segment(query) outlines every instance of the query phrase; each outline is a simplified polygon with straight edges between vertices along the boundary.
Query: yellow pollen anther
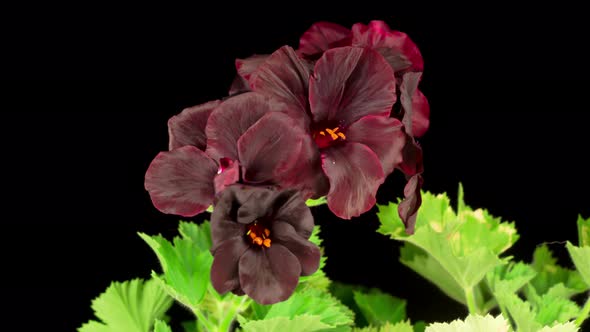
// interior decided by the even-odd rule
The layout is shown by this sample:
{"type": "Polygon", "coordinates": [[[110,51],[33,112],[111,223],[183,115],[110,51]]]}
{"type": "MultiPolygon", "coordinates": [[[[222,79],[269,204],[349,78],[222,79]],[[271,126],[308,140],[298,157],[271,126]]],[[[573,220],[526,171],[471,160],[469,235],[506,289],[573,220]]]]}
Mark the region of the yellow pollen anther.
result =
{"type": "Polygon", "coordinates": [[[263,241],[263,245],[268,248],[269,248],[271,244],[271,240],[268,238],[263,241]]]}
{"type": "Polygon", "coordinates": [[[346,139],[346,136],[342,133],[340,132],[336,134],[338,135],[338,136],[344,140],[346,139]]]}
{"type": "Polygon", "coordinates": [[[319,135],[325,136],[325,132],[323,131],[318,132],[321,134],[319,135]]]}
{"type": "Polygon", "coordinates": [[[252,232],[249,234],[252,239],[254,240],[256,237],[257,239],[257,237],[256,233],[252,232]]]}
{"type": "Polygon", "coordinates": [[[263,244],[263,240],[259,237],[257,237],[253,239],[253,243],[258,244],[256,245],[261,245],[263,244]]]}
{"type": "Polygon", "coordinates": [[[264,233],[267,237],[268,235],[269,237],[270,233],[269,229],[264,228],[266,229],[264,229],[264,233]]]}
{"type": "MultiPolygon", "coordinates": [[[[337,127],[333,129],[327,128],[326,129],[326,130],[332,139],[334,141],[338,139],[338,137],[343,138],[341,139],[346,139],[346,136],[342,133],[335,133],[341,128],[337,127]]],[[[320,135],[322,132],[321,130],[320,135]]]]}

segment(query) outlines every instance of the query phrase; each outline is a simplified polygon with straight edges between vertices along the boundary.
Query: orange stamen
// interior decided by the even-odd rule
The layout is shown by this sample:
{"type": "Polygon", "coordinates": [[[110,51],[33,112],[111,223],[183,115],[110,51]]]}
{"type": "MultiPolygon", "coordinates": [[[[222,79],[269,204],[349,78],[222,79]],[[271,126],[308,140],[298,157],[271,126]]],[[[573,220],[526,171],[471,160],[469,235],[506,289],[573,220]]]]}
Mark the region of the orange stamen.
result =
{"type": "Polygon", "coordinates": [[[323,136],[325,136],[325,132],[323,131],[318,132],[323,136]]]}
{"type": "Polygon", "coordinates": [[[262,245],[263,243],[263,242],[262,238],[258,237],[256,237],[253,241],[254,243],[258,245],[262,245]]]}
{"type": "Polygon", "coordinates": [[[266,229],[264,229],[264,233],[267,237],[268,235],[269,237],[270,233],[269,229],[264,228],[266,229]]]}
{"type": "Polygon", "coordinates": [[[346,139],[346,137],[342,132],[338,132],[340,133],[337,133],[338,136],[344,140],[346,139]]]}
{"type": "Polygon", "coordinates": [[[257,239],[257,237],[256,233],[252,232],[249,234],[252,239],[254,240],[256,237],[257,239]]]}
{"type": "Polygon", "coordinates": [[[263,245],[268,248],[269,248],[271,244],[271,240],[268,238],[263,241],[263,245]]]}

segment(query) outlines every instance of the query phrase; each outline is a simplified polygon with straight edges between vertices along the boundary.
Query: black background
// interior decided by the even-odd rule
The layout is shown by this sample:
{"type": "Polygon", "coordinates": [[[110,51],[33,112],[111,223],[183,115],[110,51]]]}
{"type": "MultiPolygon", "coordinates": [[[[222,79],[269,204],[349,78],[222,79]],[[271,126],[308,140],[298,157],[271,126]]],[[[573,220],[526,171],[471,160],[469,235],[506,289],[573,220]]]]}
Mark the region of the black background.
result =
{"type": "MultiPolygon", "coordinates": [[[[164,8],[160,5],[123,6],[102,4],[83,8],[73,5],[31,6],[2,10],[2,78],[9,79],[1,90],[2,166],[3,173],[2,228],[2,297],[11,309],[7,321],[28,330],[71,331],[92,317],[90,301],[107,287],[110,281],[149,276],[159,263],[135,232],[175,236],[178,218],[161,214],[152,205],[143,187],[143,176],[152,158],[167,147],[167,119],[184,108],[224,96],[235,73],[233,65],[234,58],[270,52],[285,44],[296,46],[300,35],[315,21],[328,20],[347,26],[382,18],[393,28],[404,31],[418,44],[426,64],[421,88],[431,103],[431,130],[420,140],[425,152],[425,189],[435,192],[447,191],[454,197],[460,180],[464,185],[468,205],[487,208],[495,215],[516,221],[521,238],[509,253],[527,261],[539,242],[576,240],[576,214],[590,215],[590,174],[587,160],[589,111],[587,100],[590,85],[583,10],[563,4],[559,6],[469,5],[414,5],[391,2],[386,6],[365,1],[351,5],[324,6],[282,3],[271,6],[204,4],[198,8],[164,8]]],[[[328,259],[327,272],[333,279],[377,287],[408,300],[408,314],[414,320],[449,320],[465,315],[465,309],[445,297],[435,288],[398,263],[398,245],[375,233],[378,224],[374,210],[351,221],[337,220],[324,206],[313,210],[318,224],[322,225],[328,259]]],[[[381,204],[402,195],[403,179],[396,172],[377,193],[381,204]]],[[[551,245],[565,259],[561,243],[551,245]]],[[[188,317],[179,307],[173,315],[188,317]]]]}

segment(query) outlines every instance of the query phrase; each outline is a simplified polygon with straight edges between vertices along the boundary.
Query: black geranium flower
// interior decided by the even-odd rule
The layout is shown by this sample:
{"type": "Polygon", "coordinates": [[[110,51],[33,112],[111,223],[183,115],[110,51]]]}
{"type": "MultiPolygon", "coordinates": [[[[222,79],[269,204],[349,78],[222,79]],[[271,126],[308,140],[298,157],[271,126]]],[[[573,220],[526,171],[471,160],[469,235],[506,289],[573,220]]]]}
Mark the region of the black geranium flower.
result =
{"type": "Polygon", "coordinates": [[[226,188],[217,199],[211,222],[211,231],[213,243],[212,252],[214,259],[211,271],[211,279],[213,287],[221,294],[231,291],[237,294],[246,294],[257,302],[263,304],[272,304],[288,299],[295,289],[301,275],[310,275],[318,269],[321,254],[319,247],[308,241],[314,226],[313,216],[298,192],[293,190],[282,191],[236,184],[226,188]]]}

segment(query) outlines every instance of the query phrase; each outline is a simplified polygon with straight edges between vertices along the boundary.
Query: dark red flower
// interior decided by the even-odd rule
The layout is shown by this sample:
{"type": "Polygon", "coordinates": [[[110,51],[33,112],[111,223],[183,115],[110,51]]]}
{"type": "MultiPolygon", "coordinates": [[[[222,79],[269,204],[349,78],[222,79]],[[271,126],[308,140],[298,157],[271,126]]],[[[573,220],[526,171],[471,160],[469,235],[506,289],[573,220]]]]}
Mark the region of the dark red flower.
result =
{"type": "Polygon", "coordinates": [[[255,79],[251,82],[252,90],[268,95],[297,109],[321,153],[323,170],[330,181],[330,190],[327,197],[329,207],[339,217],[349,219],[370,209],[375,203],[376,191],[385,178],[402,160],[402,150],[405,140],[401,122],[389,116],[396,99],[396,84],[393,70],[379,53],[368,48],[342,47],[326,51],[311,70],[310,63],[298,57],[294,50],[286,46],[273,53],[257,70],[255,79]]]}
{"type": "Polygon", "coordinates": [[[170,151],[162,152],[151,162],[145,177],[145,186],[155,206],[162,212],[184,216],[193,216],[203,211],[213,203],[214,196],[228,186],[239,181],[246,183],[261,185],[274,185],[284,188],[294,188],[300,190],[307,197],[327,186],[326,181],[319,172],[320,162],[319,157],[314,152],[313,142],[295,119],[289,116],[288,106],[256,93],[250,92],[230,98],[222,102],[212,102],[187,109],[169,120],[170,151]]]}
{"type": "Polygon", "coordinates": [[[260,304],[271,304],[286,300],[290,297],[298,283],[300,276],[310,275],[318,269],[321,254],[319,247],[308,241],[314,226],[313,216],[298,192],[293,190],[283,191],[235,184],[228,187],[218,198],[211,218],[212,252],[214,259],[211,271],[212,286],[221,294],[232,292],[239,294],[246,294],[260,304]]]}

